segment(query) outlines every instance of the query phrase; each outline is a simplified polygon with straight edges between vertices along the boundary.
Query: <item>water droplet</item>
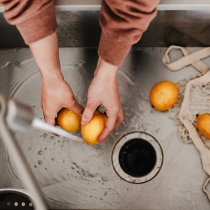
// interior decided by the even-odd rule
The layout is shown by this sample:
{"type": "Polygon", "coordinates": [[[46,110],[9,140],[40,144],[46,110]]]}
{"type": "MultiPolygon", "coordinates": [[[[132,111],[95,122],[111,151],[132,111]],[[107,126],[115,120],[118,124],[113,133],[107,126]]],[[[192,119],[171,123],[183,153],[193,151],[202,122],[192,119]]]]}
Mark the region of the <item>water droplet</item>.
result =
{"type": "Polygon", "coordinates": [[[48,135],[45,133],[43,135],[44,138],[47,138],[48,135]]]}
{"type": "Polygon", "coordinates": [[[29,146],[28,151],[31,151],[32,148],[30,147],[29,146]]]}
{"type": "Polygon", "coordinates": [[[54,161],[54,158],[50,159],[53,161],[54,161]]]}
{"type": "Polygon", "coordinates": [[[38,164],[40,164],[41,166],[42,162],[41,159],[40,161],[39,159],[38,164]]]}
{"type": "Polygon", "coordinates": [[[41,155],[42,155],[42,150],[38,151],[38,154],[41,155]]]}
{"type": "Polygon", "coordinates": [[[55,140],[55,136],[51,136],[52,141],[54,138],[55,140]]]}
{"type": "Polygon", "coordinates": [[[34,164],[34,168],[37,168],[36,164],[35,166],[34,164]]]}

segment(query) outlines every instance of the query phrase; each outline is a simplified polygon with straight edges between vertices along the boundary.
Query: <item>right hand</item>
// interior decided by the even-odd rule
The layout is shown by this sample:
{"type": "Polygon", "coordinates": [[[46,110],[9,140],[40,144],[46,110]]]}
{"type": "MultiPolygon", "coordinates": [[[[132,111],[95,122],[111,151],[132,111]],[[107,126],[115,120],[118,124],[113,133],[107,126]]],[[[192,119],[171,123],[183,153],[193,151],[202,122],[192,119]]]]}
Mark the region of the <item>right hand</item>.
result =
{"type": "Polygon", "coordinates": [[[108,63],[99,57],[98,63],[95,72],[94,77],[89,87],[88,92],[87,104],[82,117],[82,124],[87,124],[93,117],[94,113],[98,106],[102,106],[105,108],[107,117],[106,126],[98,138],[99,143],[105,140],[111,132],[115,129],[121,124],[124,119],[124,115],[121,102],[118,88],[117,77],[117,73],[118,67],[108,63]]]}
{"type": "Polygon", "coordinates": [[[55,119],[59,110],[63,108],[63,107],[71,109],[71,110],[80,115],[82,115],[84,109],[82,105],[77,102],[74,96],[72,89],[64,79],[56,79],[58,78],[53,79],[49,76],[46,80],[44,79],[43,78],[42,87],[41,101],[40,103],[43,110],[43,114],[46,122],[50,124],[55,125],[55,119]]]}

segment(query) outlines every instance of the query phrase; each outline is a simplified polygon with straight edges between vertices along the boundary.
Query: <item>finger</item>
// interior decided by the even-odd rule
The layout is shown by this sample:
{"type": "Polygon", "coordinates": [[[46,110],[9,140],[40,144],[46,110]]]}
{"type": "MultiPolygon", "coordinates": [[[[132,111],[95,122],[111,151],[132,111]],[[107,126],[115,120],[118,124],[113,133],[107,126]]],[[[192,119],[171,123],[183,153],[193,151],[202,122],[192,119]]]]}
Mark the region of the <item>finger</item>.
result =
{"type": "Polygon", "coordinates": [[[74,97],[73,98],[71,101],[71,103],[67,104],[66,103],[66,108],[68,108],[75,112],[76,114],[81,115],[83,114],[84,108],[81,104],[78,103],[74,97]]]}
{"type": "Polygon", "coordinates": [[[124,120],[124,114],[122,109],[121,109],[117,117],[117,120],[114,128],[115,130],[118,126],[119,128],[119,126],[124,120]]]}
{"type": "MultiPolygon", "coordinates": [[[[58,126],[57,122],[57,118],[54,116],[49,115],[45,114],[44,113],[44,118],[47,123],[53,125],[54,126],[58,126]]],[[[60,136],[58,134],[52,133],[54,135],[58,137],[60,136]]]]}
{"type": "Polygon", "coordinates": [[[55,115],[50,114],[46,113],[42,113],[44,114],[44,118],[47,123],[55,126],[55,115]]]}
{"type": "Polygon", "coordinates": [[[116,122],[116,116],[114,117],[109,117],[107,120],[105,129],[104,129],[100,135],[99,134],[98,141],[99,143],[105,140],[110,133],[114,130],[116,122]]]}
{"type": "Polygon", "coordinates": [[[87,105],[83,113],[82,117],[81,124],[87,124],[92,118],[94,113],[98,106],[98,105],[99,104],[90,102],[90,99],[87,103],[87,105]]]}

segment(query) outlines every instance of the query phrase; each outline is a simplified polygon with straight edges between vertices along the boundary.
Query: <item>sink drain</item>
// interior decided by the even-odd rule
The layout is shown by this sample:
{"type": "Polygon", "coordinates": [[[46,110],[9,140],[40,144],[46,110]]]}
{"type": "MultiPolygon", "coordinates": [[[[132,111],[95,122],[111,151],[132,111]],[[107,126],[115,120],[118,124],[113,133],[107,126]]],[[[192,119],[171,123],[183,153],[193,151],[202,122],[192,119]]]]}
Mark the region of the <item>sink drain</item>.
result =
{"type": "Polygon", "coordinates": [[[138,184],[148,182],[156,176],[160,170],[163,162],[163,153],[162,149],[160,145],[155,138],[148,134],[143,132],[133,132],[127,134],[120,139],[116,144],[113,151],[112,156],[112,160],[113,166],[117,174],[124,180],[129,182],[138,184]]]}

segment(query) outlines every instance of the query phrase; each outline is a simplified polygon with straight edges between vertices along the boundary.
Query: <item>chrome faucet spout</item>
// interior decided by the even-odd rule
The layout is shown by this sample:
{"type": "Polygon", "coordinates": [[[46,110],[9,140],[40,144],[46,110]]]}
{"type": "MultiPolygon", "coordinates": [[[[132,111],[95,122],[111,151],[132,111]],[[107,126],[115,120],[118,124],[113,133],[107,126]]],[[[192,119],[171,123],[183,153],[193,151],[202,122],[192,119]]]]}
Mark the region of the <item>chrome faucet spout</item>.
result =
{"type": "Polygon", "coordinates": [[[17,170],[17,174],[23,185],[25,189],[29,191],[33,200],[34,205],[37,210],[46,210],[48,209],[43,198],[42,193],[34,176],[30,167],[29,166],[27,161],[18,143],[11,133],[10,129],[14,126],[17,126],[12,129],[26,130],[28,126],[30,126],[32,119],[33,121],[33,116],[32,112],[29,107],[20,103],[16,102],[12,100],[7,100],[4,96],[0,94],[0,138],[3,142],[8,152],[11,159],[17,167],[15,169],[17,170]],[[19,123],[14,123],[18,121],[19,123]],[[19,126],[16,125],[19,124],[19,126]]]}

